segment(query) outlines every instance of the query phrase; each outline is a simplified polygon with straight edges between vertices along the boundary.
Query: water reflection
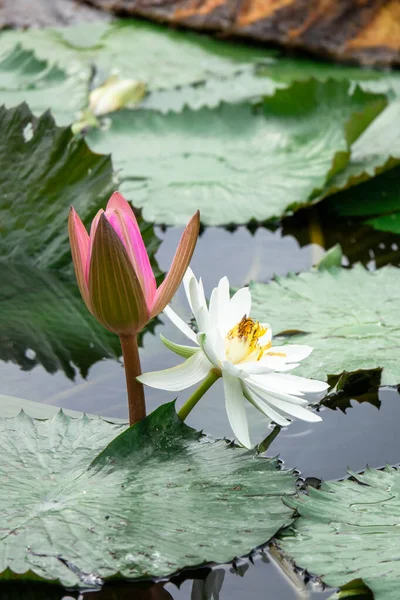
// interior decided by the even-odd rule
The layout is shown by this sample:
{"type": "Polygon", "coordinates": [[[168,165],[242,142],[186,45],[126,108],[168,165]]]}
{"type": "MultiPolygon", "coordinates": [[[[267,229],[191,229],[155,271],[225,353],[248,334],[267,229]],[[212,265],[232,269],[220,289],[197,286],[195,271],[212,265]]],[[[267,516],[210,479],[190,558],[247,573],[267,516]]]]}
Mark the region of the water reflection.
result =
{"type": "MultiPolygon", "coordinates": [[[[323,422],[311,425],[300,421],[281,431],[271,445],[268,455],[281,455],[287,467],[297,467],[303,475],[330,479],[344,477],[347,464],[354,470],[362,470],[367,463],[374,467],[398,462],[398,437],[397,424],[400,420],[400,398],[396,390],[383,389],[379,393],[378,402],[357,404],[348,396],[346,400],[346,411],[323,409],[323,422]]],[[[233,233],[212,227],[202,233],[192,264],[195,273],[202,276],[207,289],[211,289],[222,275],[228,275],[232,286],[240,286],[252,279],[267,281],[275,274],[282,275],[307,269],[321,258],[324,252],[318,244],[308,244],[311,238],[308,225],[294,228],[287,221],[282,232],[258,228],[253,234],[242,226],[233,233]]],[[[129,586],[106,588],[100,593],[92,593],[90,600],[148,599],[152,598],[186,600],[190,597],[194,600],[232,600],[246,597],[267,600],[293,600],[329,597],[329,592],[318,593],[309,586],[303,589],[293,585],[272,560],[260,559],[246,563],[247,569],[233,571],[229,566],[207,573],[206,577],[195,575],[194,579],[143,588],[129,586]]],[[[126,394],[121,362],[104,360],[92,366],[87,379],[79,375],[71,382],[60,369],[52,375],[39,365],[27,373],[12,363],[0,362],[1,393],[77,410],[123,418],[127,416],[126,394]]],[[[325,230],[319,240],[328,247],[340,240],[351,263],[360,259],[367,263],[371,260],[371,247],[377,264],[390,258],[400,264],[400,254],[390,241],[390,254],[387,244],[381,249],[382,235],[364,228],[364,232],[325,230]]],[[[227,420],[221,386],[216,384],[189,417],[188,424],[221,438],[230,431],[227,420]]],[[[159,332],[179,343],[186,342],[168,322],[156,326],[156,335],[146,334],[141,354],[144,371],[162,369],[176,364],[176,357],[161,345],[158,338],[159,332]]],[[[19,587],[2,584],[0,588],[2,600],[59,600],[66,595],[64,591],[30,586],[24,591],[19,587]]],[[[168,269],[181,229],[170,229],[158,233],[163,240],[162,251],[158,253],[160,269],[168,269]]],[[[259,419],[255,411],[249,411],[248,416],[255,440],[262,440],[269,432],[265,422],[259,419]]],[[[148,388],[147,393],[149,412],[175,395],[148,388]]],[[[182,290],[174,300],[174,307],[184,318],[190,315],[182,290]]],[[[44,315],[55,308],[53,303],[42,307],[44,315]]],[[[186,390],[185,395],[179,398],[180,404],[192,391],[186,390]]],[[[62,324],[68,332],[69,323],[67,318],[62,324]]]]}
{"type": "Polygon", "coordinates": [[[330,209],[329,203],[323,203],[314,207],[300,211],[294,216],[283,220],[282,234],[295,238],[301,247],[306,246],[313,241],[317,241],[327,249],[339,243],[349,264],[360,262],[372,269],[376,269],[388,264],[400,265],[400,235],[375,230],[371,227],[363,224],[362,220],[354,218],[345,218],[339,219],[330,209]]]}
{"type": "Polygon", "coordinates": [[[253,559],[239,562],[237,566],[225,565],[212,568],[203,568],[179,575],[166,583],[149,583],[133,584],[118,582],[107,584],[99,591],[87,591],[83,593],[65,590],[55,586],[31,583],[4,583],[0,585],[1,600],[187,600],[231,600],[235,598],[241,599],[246,597],[258,600],[325,600],[332,594],[332,590],[323,591],[320,586],[309,581],[305,583],[302,578],[295,574],[289,562],[284,562],[277,554],[275,558],[261,551],[253,559]]]}

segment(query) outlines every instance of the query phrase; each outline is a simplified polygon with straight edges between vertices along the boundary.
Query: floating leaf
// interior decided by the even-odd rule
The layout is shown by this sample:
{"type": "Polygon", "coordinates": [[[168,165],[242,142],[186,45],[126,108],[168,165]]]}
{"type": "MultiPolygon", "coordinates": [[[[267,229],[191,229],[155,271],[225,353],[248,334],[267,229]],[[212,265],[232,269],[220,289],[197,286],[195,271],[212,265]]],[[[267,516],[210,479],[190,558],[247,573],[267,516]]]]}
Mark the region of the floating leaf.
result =
{"type": "Polygon", "coordinates": [[[77,119],[78,115],[88,105],[88,93],[90,70],[87,68],[87,76],[83,78],[81,70],[69,68],[69,74],[59,67],[42,60],[38,60],[32,51],[23,49],[19,44],[0,60],[0,89],[1,101],[8,107],[12,107],[24,101],[29,105],[31,111],[38,117],[50,107],[59,125],[68,125],[77,119]]]}
{"type": "Polygon", "coordinates": [[[2,224],[2,236],[0,242],[0,256],[31,261],[42,268],[63,266],[71,258],[66,223],[71,203],[87,224],[100,207],[105,205],[115,186],[112,181],[112,166],[109,156],[99,156],[90,151],[84,141],[74,139],[70,129],[57,127],[49,112],[37,120],[25,104],[13,109],[0,108],[0,160],[2,166],[0,180],[0,220],[2,224]]]}
{"type": "MultiPolygon", "coordinates": [[[[48,419],[53,417],[59,413],[60,409],[59,407],[43,403],[10,396],[0,395],[0,417],[15,417],[23,410],[26,414],[35,419],[48,419]]],[[[68,409],[63,409],[63,413],[68,416],[75,418],[82,418],[84,413],[68,409]]],[[[108,422],[127,425],[127,421],[122,419],[108,417],[102,419],[108,422]]],[[[88,418],[99,419],[98,415],[85,414],[88,418]]]]}
{"type": "Polygon", "coordinates": [[[328,374],[336,375],[361,369],[383,368],[382,384],[400,384],[400,368],[398,358],[400,347],[400,323],[398,307],[400,302],[400,272],[397,268],[388,266],[373,272],[368,271],[359,264],[350,270],[338,268],[302,273],[298,276],[278,277],[269,284],[256,283],[251,285],[253,303],[252,316],[260,320],[270,322],[275,335],[290,330],[300,332],[281,342],[308,344],[314,348],[312,355],[296,369],[295,374],[324,380],[328,374]]]}
{"type": "MultiPolygon", "coordinates": [[[[51,373],[61,368],[72,379],[76,367],[84,377],[93,363],[105,357],[117,356],[120,350],[117,338],[100,326],[87,310],[80,296],[72,269],[67,223],[70,204],[74,205],[87,226],[98,210],[105,205],[115,187],[110,157],[93,154],[82,140],[75,140],[69,128],[58,128],[48,113],[37,120],[25,105],[12,109],[0,108],[0,158],[2,166],[0,178],[0,218],[1,224],[0,255],[0,274],[2,283],[0,291],[0,358],[18,363],[24,369],[30,369],[40,363],[51,373]],[[63,277],[47,267],[63,268],[63,277]]],[[[151,226],[138,217],[148,252],[153,257],[159,243],[151,226]]]]}
{"type": "Polygon", "coordinates": [[[372,179],[344,191],[329,198],[328,202],[336,213],[342,216],[360,216],[364,217],[382,214],[384,212],[390,213],[400,211],[400,191],[399,187],[400,173],[400,165],[377,176],[372,179]]]}
{"type": "Polygon", "coordinates": [[[297,493],[292,472],[280,470],[276,459],[256,458],[255,453],[229,446],[225,441],[208,441],[179,420],[172,403],[162,406],[143,421],[115,436],[124,426],[87,418],[73,419],[61,413],[48,421],[34,421],[23,413],[13,419],[0,419],[1,458],[0,465],[0,508],[2,516],[2,535],[0,541],[0,572],[3,579],[43,579],[58,581],[67,586],[92,586],[116,575],[126,578],[165,576],[186,566],[195,566],[209,561],[226,562],[266,542],[283,526],[291,523],[292,511],[281,500],[297,493]]]}
{"type": "Polygon", "coordinates": [[[90,366],[105,357],[116,357],[120,355],[120,347],[118,338],[99,324],[88,311],[80,296],[76,283],[61,278],[54,272],[37,269],[28,265],[0,261],[0,278],[2,283],[0,287],[0,360],[16,362],[25,370],[29,370],[40,363],[50,374],[62,369],[68,377],[74,378],[77,368],[82,376],[86,378],[90,366]]]}
{"type": "MultiPolygon", "coordinates": [[[[295,81],[303,81],[314,78],[323,82],[330,78],[361,82],[366,89],[386,93],[395,86],[399,86],[400,76],[366,68],[362,69],[282,56],[273,50],[213,39],[208,36],[180,31],[174,31],[158,25],[130,19],[115,20],[108,24],[94,23],[71,27],[39,30],[32,29],[22,32],[7,31],[2,33],[2,46],[5,52],[12,52],[16,44],[22,44],[24,49],[33,51],[47,65],[55,65],[70,76],[76,75],[80,81],[79,85],[66,96],[66,104],[78,103],[78,90],[86,87],[88,103],[89,82],[96,86],[100,85],[111,75],[117,73],[120,78],[132,78],[143,82],[150,93],[141,106],[166,112],[182,110],[186,106],[195,109],[203,107],[215,107],[220,102],[237,102],[256,99],[262,95],[272,95],[276,89],[288,86],[295,81]],[[92,82],[92,69],[95,76],[92,82]]],[[[53,90],[56,96],[44,95],[35,101],[61,114],[66,111],[66,106],[59,103],[57,90],[53,90]]],[[[25,99],[22,90],[20,96],[15,94],[16,104],[25,99]]]]}
{"type": "MultiPolygon", "coordinates": [[[[292,534],[285,535],[280,543],[284,551],[294,559],[297,565],[320,577],[325,584],[334,587],[342,587],[351,580],[361,579],[372,591],[375,600],[397,600],[400,581],[400,565],[399,558],[400,534],[398,525],[400,518],[400,470],[388,466],[383,470],[367,469],[362,475],[351,473],[352,478],[344,481],[323,483],[319,491],[309,487],[307,495],[303,495],[295,501],[286,500],[288,505],[297,509],[300,515],[295,524],[292,534]]],[[[339,594],[339,598],[348,596],[339,594]]]]}
{"type": "Polygon", "coordinates": [[[184,224],[198,208],[204,224],[246,223],[252,219],[261,220],[279,216],[291,205],[305,203],[314,191],[323,188],[329,173],[338,171],[348,163],[350,145],[387,103],[383,98],[357,90],[349,95],[349,83],[330,81],[324,84],[313,81],[293,84],[289,89],[277,91],[273,97],[265,99],[257,110],[249,104],[231,105],[225,104],[214,110],[202,109],[194,113],[187,109],[178,114],[163,115],[143,110],[115,112],[109,129],[90,131],[87,138],[92,149],[98,152],[113,152],[114,165],[120,169],[121,189],[142,208],[146,220],[169,224],[184,224]]]}
{"type": "Polygon", "coordinates": [[[346,168],[330,179],[322,195],[324,197],[336,192],[361,183],[400,164],[400,100],[396,100],[389,105],[365,130],[352,147],[351,158],[346,168]]]}

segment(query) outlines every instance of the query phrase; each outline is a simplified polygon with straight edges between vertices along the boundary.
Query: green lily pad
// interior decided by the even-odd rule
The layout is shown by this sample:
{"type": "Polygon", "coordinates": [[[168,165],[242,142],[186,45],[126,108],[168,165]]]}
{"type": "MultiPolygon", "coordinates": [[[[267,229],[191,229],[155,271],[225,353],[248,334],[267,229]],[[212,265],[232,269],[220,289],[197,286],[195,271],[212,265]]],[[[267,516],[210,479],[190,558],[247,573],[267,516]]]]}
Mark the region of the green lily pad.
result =
{"type": "MultiPolygon", "coordinates": [[[[35,419],[48,419],[53,417],[60,412],[60,408],[55,406],[25,399],[11,396],[0,395],[0,417],[16,417],[22,410],[27,415],[35,419]]],[[[62,409],[65,415],[75,418],[82,418],[84,413],[68,409],[62,409]]],[[[112,423],[128,425],[126,420],[125,420],[112,417],[102,417],[103,420],[112,423]]],[[[96,415],[86,414],[87,417],[97,420],[100,416],[96,415]]]]}
{"type": "Polygon", "coordinates": [[[325,584],[334,587],[342,587],[351,580],[361,579],[372,591],[375,600],[397,600],[400,581],[400,563],[399,559],[400,535],[398,524],[400,519],[400,473],[398,469],[388,466],[383,470],[367,469],[362,475],[351,473],[352,478],[344,481],[323,483],[321,489],[308,488],[308,495],[303,495],[295,501],[287,500],[288,505],[297,509],[300,515],[291,531],[283,537],[280,544],[284,551],[294,559],[297,565],[320,577],[325,584]]]}
{"type": "Polygon", "coordinates": [[[120,354],[120,347],[118,337],[102,327],[88,311],[82,300],[75,282],[58,276],[55,272],[38,269],[29,265],[0,261],[0,277],[2,284],[0,288],[0,360],[15,362],[28,371],[40,363],[50,374],[62,369],[68,377],[74,379],[77,369],[83,377],[87,376],[90,366],[106,357],[117,358],[120,354]]]}
{"type": "Polygon", "coordinates": [[[24,102],[29,104],[30,109],[36,116],[40,116],[45,111],[50,108],[57,121],[58,125],[67,125],[76,120],[79,114],[88,105],[88,95],[90,71],[88,68],[86,77],[82,77],[82,71],[70,67],[68,73],[56,65],[37,59],[32,51],[24,49],[18,45],[0,59],[0,93],[2,102],[9,108],[24,102]]]}
{"type": "Polygon", "coordinates": [[[120,169],[121,189],[142,208],[146,220],[175,225],[183,225],[196,210],[200,209],[202,221],[209,226],[231,223],[246,223],[252,219],[263,220],[282,215],[289,206],[306,203],[315,190],[322,189],[330,174],[344,168],[348,161],[351,144],[386,105],[386,99],[357,90],[349,95],[349,83],[333,81],[322,83],[309,81],[295,84],[287,89],[279,90],[256,109],[249,104],[230,105],[224,104],[214,110],[202,109],[194,113],[187,109],[178,114],[171,113],[164,115],[144,110],[122,111],[113,115],[109,130],[91,130],[86,137],[92,149],[98,152],[113,152],[114,165],[120,169]]]}
{"type": "Polygon", "coordinates": [[[109,156],[99,156],[90,151],[84,141],[74,139],[70,129],[56,126],[51,115],[47,112],[37,120],[25,104],[13,109],[0,108],[0,160],[2,167],[2,175],[0,183],[0,220],[2,224],[2,236],[0,242],[0,257],[32,262],[42,268],[64,266],[70,258],[67,223],[69,209],[72,204],[87,224],[100,207],[104,206],[115,187],[112,180],[112,165],[109,156]]]}
{"type": "MultiPolygon", "coordinates": [[[[82,84],[88,86],[91,64],[95,67],[97,85],[113,73],[117,73],[122,78],[131,78],[145,82],[150,94],[142,106],[164,111],[170,110],[179,111],[185,106],[196,109],[204,106],[213,107],[218,101],[234,102],[272,94],[275,89],[312,78],[324,81],[330,78],[360,82],[366,89],[386,93],[395,86],[400,78],[394,73],[388,74],[378,70],[343,66],[322,62],[278,56],[278,52],[259,47],[213,39],[208,36],[186,31],[175,31],[159,25],[131,19],[126,19],[103,23],[93,23],[69,27],[19,32],[6,31],[2,33],[2,48],[9,51],[20,42],[25,49],[33,51],[40,59],[56,65],[68,73],[72,70],[79,74],[82,84]]],[[[75,100],[72,93],[70,101],[75,100]]]]}
{"type": "Polygon", "coordinates": [[[400,118],[400,98],[391,103],[365,130],[352,147],[351,158],[346,168],[330,179],[323,193],[324,197],[336,192],[361,183],[379,174],[400,164],[400,130],[399,126],[400,118]]]}
{"type": "Polygon", "coordinates": [[[301,376],[324,379],[329,375],[338,375],[345,371],[349,372],[361,369],[383,368],[382,385],[400,384],[400,367],[398,356],[400,349],[400,323],[398,307],[400,300],[400,270],[390,266],[371,272],[357,264],[351,270],[340,268],[320,271],[316,270],[286,277],[277,277],[269,284],[255,283],[251,285],[253,303],[252,316],[260,320],[269,322],[280,343],[308,344],[314,348],[310,357],[293,372],[301,376]]]}
{"type": "Polygon", "coordinates": [[[0,463],[0,508],[2,516],[2,534],[0,540],[0,579],[44,579],[59,582],[66,586],[89,587],[111,577],[132,578],[167,575],[187,566],[196,566],[208,561],[227,562],[266,542],[281,528],[292,521],[292,511],[281,500],[296,494],[295,477],[291,472],[280,470],[276,459],[257,458],[254,452],[232,447],[225,441],[210,441],[180,421],[175,412],[173,402],[160,407],[143,421],[130,428],[87,417],[72,419],[61,412],[50,420],[36,421],[22,413],[13,419],[0,419],[0,438],[2,442],[2,459],[0,463]]]}
{"type": "Polygon", "coordinates": [[[354,187],[345,190],[331,197],[328,201],[336,213],[342,216],[358,216],[365,217],[379,215],[386,213],[400,212],[400,190],[399,186],[400,174],[400,166],[387,171],[368,181],[354,187]]]}
{"type": "MultiPolygon", "coordinates": [[[[51,374],[61,368],[71,379],[77,369],[85,377],[91,364],[105,357],[116,357],[120,352],[118,339],[97,323],[87,310],[80,296],[72,269],[67,224],[69,208],[72,203],[88,227],[97,211],[105,205],[115,187],[110,157],[92,154],[84,141],[75,139],[69,128],[57,128],[49,112],[37,120],[25,104],[13,109],[0,108],[0,159],[2,166],[0,186],[0,217],[2,233],[0,240],[0,271],[2,284],[0,291],[0,359],[19,363],[23,369],[29,369],[40,363],[51,374]]],[[[146,246],[157,274],[154,256],[159,244],[152,227],[138,216],[146,246]]]]}

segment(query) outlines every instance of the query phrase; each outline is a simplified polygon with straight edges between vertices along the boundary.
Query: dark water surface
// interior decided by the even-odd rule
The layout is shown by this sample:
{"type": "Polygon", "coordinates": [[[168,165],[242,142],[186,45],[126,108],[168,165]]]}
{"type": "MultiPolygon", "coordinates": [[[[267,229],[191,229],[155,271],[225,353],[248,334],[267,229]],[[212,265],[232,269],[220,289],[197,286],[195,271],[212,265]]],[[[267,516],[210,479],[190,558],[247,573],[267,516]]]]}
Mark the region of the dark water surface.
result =
{"type": "MultiPolygon", "coordinates": [[[[360,471],[368,464],[373,467],[398,463],[400,454],[397,428],[400,421],[400,398],[396,390],[384,389],[380,393],[380,410],[370,404],[353,402],[346,414],[338,410],[322,409],[322,423],[311,424],[295,422],[280,433],[270,448],[269,455],[279,455],[287,468],[296,467],[303,476],[329,479],[345,477],[347,466],[360,471]]],[[[307,244],[304,235],[299,237],[303,246],[291,235],[283,235],[281,229],[273,232],[261,227],[253,234],[243,226],[232,233],[222,229],[208,228],[201,236],[191,265],[196,275],[203,278],[207,296],[223,275],[227,275],[232,286],[241,286],[252,280],[267,281],[275,274],[281,275],[306,270],[324,255],[324,249],[318,244],[307,244]]],[[[86,381],[79,376],[72,382],[61,372],[51,375],[39,366],[28,372],[11,363],[0,363],[1,393],[28,399],[59,407],[123,418],[127,417],[126,393],[122,365],[116,361],[105,360],[93,365],[86,381]]],[[[215,599],[228,600],[257,599],[302,600],[328,597],[330,593],[320,591],[310,584],[303,589],[296,588],[269,557],[258,554],[253,563],[244,562],[238,573],[229,566],[212,572],[207,579],[188,579],[179,586],[171,583],[144,591],[136,588],[117,588],[111,592],[107,589],[92,598],[100,600],[132,598],[192,600],[215,599]]],[[[217,381],[188,418],[188,424],[215,437],[230,436],[230,430],[225,411],[222,390],[217,381]]],[[[143,370],[156,370],[176,365],[179,359],[162,345],[158,338],[160,332],[176,342],[185,342],[182,335],[170,323],[156,326],[155,336],[146,333],[141,354],[143,370]]],[[[173,228],[157,232],[163,241],[157,257],[161,269],[167,270],[182,230],[173,228]]],[[[262,439],[268,432],[267,421],[259,418],[259,414],[249,406],[248,416],[254,442],[262,439]]],[[[147,388],[146,393],[149,412],[164,402],[172,399],[177,395],[147,388]]],[[[190,318],[184,292],[180,290],[172,305],[183,318],[190,318]]],[[[374,268],[375,255],[364,239],[360,258],[374,268]]],[[[56,590],[53,595],[36,596],[56,600],[66,594],[56,590]]],[[[179,395],[178,405],[190,395],[191,390],[186,390],[179,395]]],[[[391,239],[388,248],[392,262],[397,262],[392,255],[396,250],[391,239]]],[[[352,263],[357,257],[355,253],[349,258],[352,263]]],[[[291,230],[289,224],[284,231],[291,230]]]]}

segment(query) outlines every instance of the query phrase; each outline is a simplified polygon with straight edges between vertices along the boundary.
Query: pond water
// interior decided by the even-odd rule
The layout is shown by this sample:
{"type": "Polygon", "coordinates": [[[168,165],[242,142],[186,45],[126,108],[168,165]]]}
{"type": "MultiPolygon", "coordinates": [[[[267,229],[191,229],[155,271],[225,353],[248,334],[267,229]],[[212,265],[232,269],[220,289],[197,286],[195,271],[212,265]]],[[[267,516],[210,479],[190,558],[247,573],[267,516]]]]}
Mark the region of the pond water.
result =
{"type": "MultiPolygon", "coordinates": [[[[359,404],[354,401],[346,413],[326,408],[322,410],[323,422],[311,425],[303,422],[295,422],[279,434],[269,449],[268,455],[279,455],[286,467],[298,469],[303,477],[330,479],[345,477],[348,465],[354,470],[362,470],[366,464],[375,467],[397,463],[399,454],[397,428],[400,421],[400,399],[396,389],[381,389],[380,394],[381,405],[379,409],[368,403],[359,404]]],[[[240,286],[252,280],[267,281],[275,274],[281,275],[306,270],[321,259],[325,252],[320,244],[309,243],[309,229],[300,228],[296,233],[303,247],[293,235],[285,234],[294,229],[289,220],[283,228],[274,231],[259,227],[253,234],[243,226],[232,232],[217,228],[207,228],[199,240],[192,263],[195,274],[201,274],[208,293],[223,275],[227,275],[232,286],[240,286]]],[[[236,571],[230,566],[218,567],[204,579],[207,573],[204,569],[193,573],[183,582],[172,582],[146,590],[135,587],[107,588],[92,599],[109,598],[165,598],[202,600],[206,599],[239,600],[245,597],[286,600],[327,598],[331,592],[322,591],[312,584],[302,588],[296,587],[275,563],[271,556],[256,554],[253,562],[242,561],[236,571]]],[[[92,367],[86,380],[78,376],[72,382],[61,372],[51,375],[38,365],[32,371],[23,371],[13,363],[0,363],[2,393],[44,403],[50,405],[126,419],[127,415],[124,375],[121,363],[111,360],[103,360],[92,367]]],[[[374,269],[379,254],[381,262],[399,262],[395,238],[382,235],[379,239],[367,230],[361,234],[354,232],[352,242],[349,236],[343,235],[345,253],[351,263],[359,258],[374,269]],[[353,253],[352,244],[359,249],[353,253]]],[[[230,431],[226,416],[221,389],[217,382],[206,395],[189,417],[188,424],[215,437],[227,435],[230,431]]],[[[141,354],[143,370],[158,370],[177,364],[176,356],[163,347],[158,338],[159,332],[179,343],[184,341],[177,330],[167,322],[157,325],[154,335],[146,333],[141,354]]],[[[157,257],[161,270],[168,268],[181,232],[178,228],[156,231],[163,243],[157,257]]],[[[268,432],[266,421],[258,418],[256,411],[250,410],[248,414],[253,440],[261,440],[268,432]]],[[[177,395],[147,388],[146,393],[149,412],[177,395]]],[[[181,289],[172,304],[183,318],[189,318],[189,311],[181,289]]],[[[39,597],[56,599],[65,596],[65,592],[57,590],[39,597]]],[[[178,398],[179,405],[189,396],[191,390],[185,390],[178,398]]],[[[316,239],[329,245],[329,234],[316,239]]]]}

